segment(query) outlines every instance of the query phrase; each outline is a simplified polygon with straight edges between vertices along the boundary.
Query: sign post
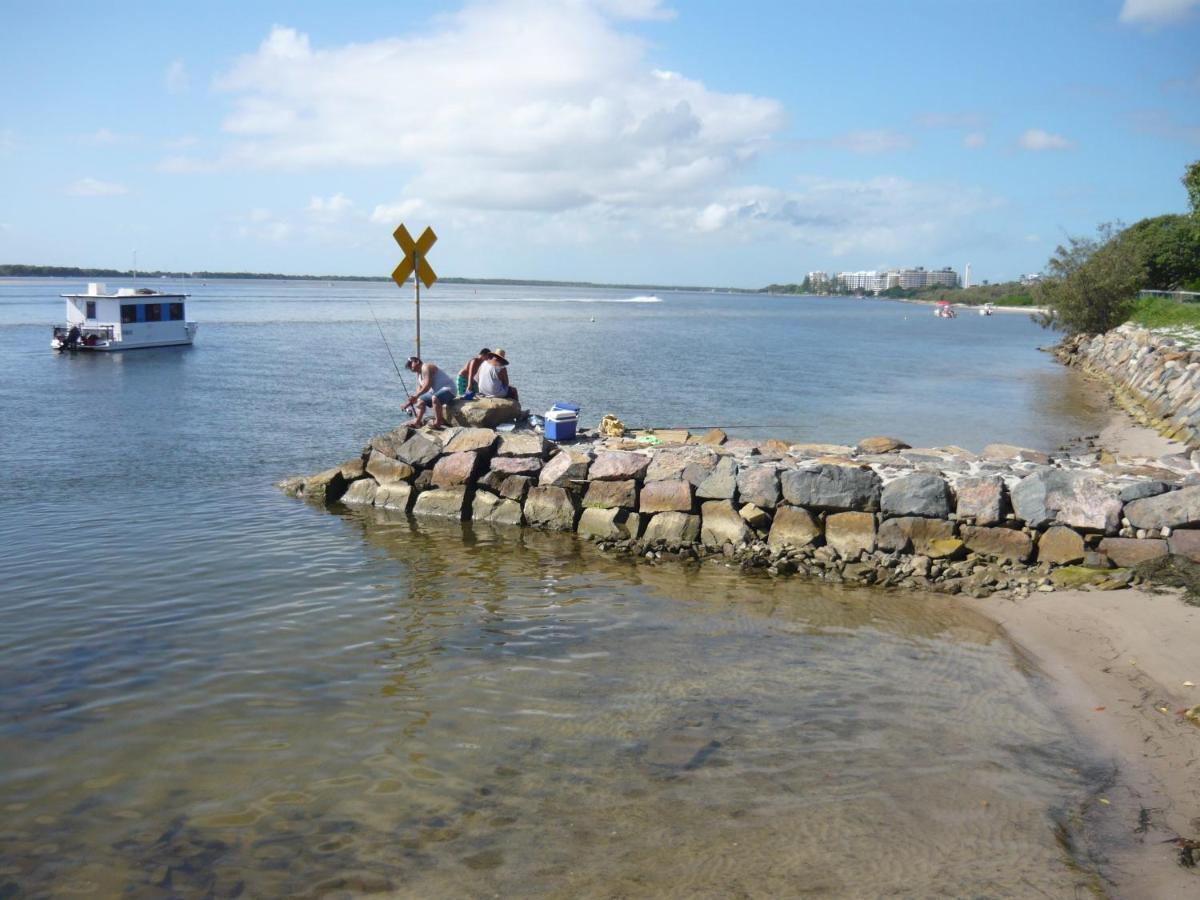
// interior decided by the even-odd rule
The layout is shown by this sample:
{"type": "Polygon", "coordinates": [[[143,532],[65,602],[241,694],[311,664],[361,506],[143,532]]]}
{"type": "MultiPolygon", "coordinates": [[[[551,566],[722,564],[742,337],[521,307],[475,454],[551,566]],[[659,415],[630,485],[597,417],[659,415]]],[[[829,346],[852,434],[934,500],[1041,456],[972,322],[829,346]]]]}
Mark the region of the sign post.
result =
{"type": "Polygon", "coordinates": [[[404,257],[393,272],[391,277],[402,289],[410,276],[415,272],[416,276],[414,280],[415,294],[416,357],[421,358],[420,307],[420,288],[422,281],[428,290],[437,279],[437,275],[427,262],[425,257],[438,238],[430,226],[426,228],[415,242],[402,222],[393,233],[394,238],[404,252],[404,257]]]}

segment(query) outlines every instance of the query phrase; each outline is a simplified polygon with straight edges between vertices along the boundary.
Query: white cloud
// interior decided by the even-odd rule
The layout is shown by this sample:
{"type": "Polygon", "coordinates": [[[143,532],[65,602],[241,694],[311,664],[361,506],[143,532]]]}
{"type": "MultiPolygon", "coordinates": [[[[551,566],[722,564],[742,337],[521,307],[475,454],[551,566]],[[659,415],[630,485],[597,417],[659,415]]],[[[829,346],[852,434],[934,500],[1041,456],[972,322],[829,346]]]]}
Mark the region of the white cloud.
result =
{"type": "Polygon", "coordinates": [[[1034,151],[1052,151],[1074,149],[1075,143],[1066,137],[1040,129],[1034,128],[1025,131],[1018,140],[1018,145],[1023,149],[1034,151]]]}
{"type": "Polygon", "coordinates": [[[312,215],[327,220],[335,220],[340,218],[354,206],[353,202],[343,194],[339,192],[327,198],[313,196],[306,210],[312,215]]]}
{"type": "Polygon", "coordinates": [[[986,146],[987,141],[987,137],[985,133],[980,131],[972,131],[963,136],[963,145],[968,148],[973,149],[978,149],[986,146]]]}
{"type": "Polygon", "coordinates": [[[400,223],[404,219],[422,210],[424,202],[417,197],[390,204],[380,204],[375,206],[368,220],[373,224],[389,225],[393,226],[400,223]]]}
{"type": "Polygon", "coordinates": [[[1181,20],[1192,10],[1200,5],[1200,0],[1124,0],[1118,19],[1125,24],[1161,25],[1181,20]]]}
{"type": "Polygon", "coordinates": [[[281,243],[293,234],[294,228],[292,224],[284,219],[276,216],[271,210],[263,208],[254,208],[234,219],[236,237],[276,243],[281,243]]]}
{"type": "Polygon", "coordinates": [[[167,67],[164,73],[164,84],[168,92],[172,94],[180,94],[186,92],[190,86],[190,77],[183,59],[174,59],[167,67]]]}
{"type": "Polygon", "coordinates": [[[596,204],[648,208],[682,195],[706,195],[740,171],[770,142],[785,121],[781,104],[771,98],[713,91],[694,79],[652,67],[644,42],[617,29],[618,18],[666,16],[658,2],[571,0],[550,4],[526,0],[500,0],[472,5],[442,21],[441,29],[415,36],[326,48],[314,47],[307,35],[276,25],[256,52],[241,58],[215,82],[218,89],[234,96],[233,108],[222,125],[233,146],[216,160],[176,157],[161,162],[159,169],[176,172],[203,170],[207,166],[285,169],[368,166],[398,168],[407,182],[396,202],[418,198],[454,209],[563,211],[596,204]]]}
{"type": "Polygon", "coordinates": [[[910,149],[915,143],[909,135],[888,129],[861,129],[849,131],[831,138],[827,143],[833,147],[864,155],[880,155],[910,149]]]}
{"type": "Polygon", "coordinates": [[[128,193],[128,188],[122,184],[100,180],[90,177],[84,177],[74,182],[66,187],[66,193],[75,196],[85,196],[92,197],[121,195],[128,193]]]}

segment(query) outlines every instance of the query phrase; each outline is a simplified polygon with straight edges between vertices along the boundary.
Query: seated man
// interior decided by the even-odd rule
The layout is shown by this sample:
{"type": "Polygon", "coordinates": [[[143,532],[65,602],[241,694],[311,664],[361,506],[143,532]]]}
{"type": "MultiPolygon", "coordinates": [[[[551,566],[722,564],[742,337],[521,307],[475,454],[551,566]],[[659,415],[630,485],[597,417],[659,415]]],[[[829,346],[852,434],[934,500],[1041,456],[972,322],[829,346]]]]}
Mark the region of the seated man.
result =
{"type": "Polygon", "coordinates": [[[491,352],[486,360],[482,363],[477,371],[478,391],[480,396],[503,398],[507,398],[517,401],[519,397],[516,388],[510,385],[507,369],[508,363],[503,348],[491,352]]]}
{"type": "Polygon", "coordinates": [[[431,405],[434,411],[435,419],[432,428],[439,429],[445,426],[445,404],[455,399],[455,387],[449,376],[432,362],[424,362],[416,356],[408,358],[405,366],[410,372],[419,373],[416,393],[408,398],[402,409],[412,409],[415,417],[406,424],[416,427],[423,426],[426,411],[431,405]]]}
{"type": "Polygon", "coordinates": [[[466,362],[458,374],[457,381],[458,396],[464,396],[469,392],[477,391],[476,381],[478,368],[492,354],[488,348],[483,348],[478,354],[466,362]]]}

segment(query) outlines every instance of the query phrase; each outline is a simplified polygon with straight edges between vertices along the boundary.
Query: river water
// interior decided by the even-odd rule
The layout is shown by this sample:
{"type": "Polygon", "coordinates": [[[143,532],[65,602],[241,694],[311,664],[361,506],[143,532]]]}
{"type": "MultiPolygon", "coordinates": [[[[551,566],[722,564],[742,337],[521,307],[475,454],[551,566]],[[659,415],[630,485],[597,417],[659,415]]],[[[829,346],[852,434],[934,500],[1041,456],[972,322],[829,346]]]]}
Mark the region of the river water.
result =
{"type": "MultiPolygon", "coordinates": [[[[237,281],[186,284],[200,332],[194,348],[59,357],[48,349],[49,325],[62,315],[59,294],[80,282],[0,281],[0,460],[8,477],[0,506],[0,896],[331,896],[390,891],[397,896],[1015,896],[1068,894],[1092,878],[1087,862],[1067,857],[1079,806],[1096,787],[1096,768],[1055,712],[1042,685],[986,620],[955,599],[845,590],[610,560],[572,537],[410,522],[402,516],[317,510],[275,492],[271,482],[343,459],[398,420],[396,379],[370,312],[374,308],[398,357],[411,352],[411,301],[390,284],[237,281]]],[[[1012,442],[1047,448],[1099,427],[1104,413],[1077,380],[1035,349],[1052,338],[1018,314],[936,320],[927,308],[886,302],[586,289],[439,285],[422,299],[425,355],[455,369],[480,345],[505,347],[526,406],[540,411],[559,398],[582,403],[585,425],[612,411],[633,425],[773,425],[743,434],[837,441],[888,432],[918,444],[1012,442]]]]}

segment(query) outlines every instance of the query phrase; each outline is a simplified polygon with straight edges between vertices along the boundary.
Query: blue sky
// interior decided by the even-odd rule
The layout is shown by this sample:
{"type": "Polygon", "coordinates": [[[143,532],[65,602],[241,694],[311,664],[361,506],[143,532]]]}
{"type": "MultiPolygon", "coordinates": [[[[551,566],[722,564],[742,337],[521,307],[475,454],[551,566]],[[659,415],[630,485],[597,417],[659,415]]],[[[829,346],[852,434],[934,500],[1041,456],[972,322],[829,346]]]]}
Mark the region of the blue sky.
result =
{"type": "Polygon", "coordinates": [[[1097,223],[1185,210],[1182,171],[1200,152],[1200,0],[809,2],[657,2],[653,0],[499,0],[462,5],[438,3],[0,3],[0,262],[128,267],[134,255],[145,269],[273,271],[300,274],[388,274],[399,257],[390,232],[402,220],[415,232],[430,223],[440,236],[430,260],[440,274],[751,286],[802,279],[806,271],[973,264],[974,278],[1000,280],[1040,269],[1063,235],[1090,232],[1097,223]]]}

